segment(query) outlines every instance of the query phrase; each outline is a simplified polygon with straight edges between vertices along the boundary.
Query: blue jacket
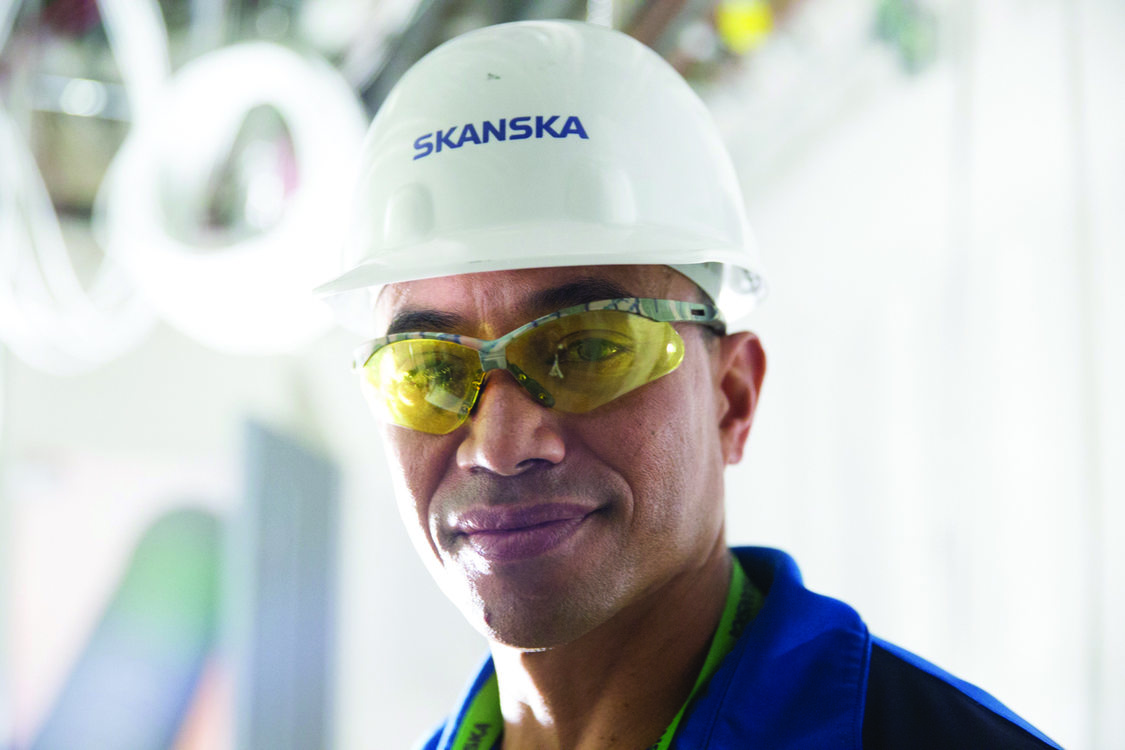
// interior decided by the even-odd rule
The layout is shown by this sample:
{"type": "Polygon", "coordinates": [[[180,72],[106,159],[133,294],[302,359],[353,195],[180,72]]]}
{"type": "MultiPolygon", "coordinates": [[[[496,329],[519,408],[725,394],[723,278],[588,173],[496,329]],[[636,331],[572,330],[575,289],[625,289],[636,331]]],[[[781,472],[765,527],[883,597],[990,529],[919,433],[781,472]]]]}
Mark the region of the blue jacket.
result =
{"type": "MultiPolygon", "coordinates": [[[[1059,747],[984,691],[950,675],[917,656],[872,636],[856,612],[844,603],[806,590],[795,562],[783,552],[764,548],[739,548],[734,550],[748,576],[766,596],[763,606],[684,717],[672,747],[682,750],[853,748],[908,748],[912,750],[948,750],[952,748],[1055,748],[1059,747]]],[[[423,750],[447,750],[461,713],[494,669],[489,659],[467,692],[458,711],[423,746],[423,750]]]]}

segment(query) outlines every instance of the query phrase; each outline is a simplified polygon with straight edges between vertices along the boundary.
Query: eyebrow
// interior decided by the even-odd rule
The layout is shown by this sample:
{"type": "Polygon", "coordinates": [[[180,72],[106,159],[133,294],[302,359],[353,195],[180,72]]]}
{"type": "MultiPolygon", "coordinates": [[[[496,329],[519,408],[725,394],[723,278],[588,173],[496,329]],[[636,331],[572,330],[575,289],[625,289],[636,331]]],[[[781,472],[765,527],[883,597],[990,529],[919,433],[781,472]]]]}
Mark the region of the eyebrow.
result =
{"type": "Polygon", "coordinates": [[[467,325],[466,319],[458,314],[443,311],[422,309],[424,310],[405,310],[395,315],[387,329],[386,335],[390,335],[404,332],[445,332],[450,333],[465,329],[467,325]]]}
{"type": "MultiPolygon", "coordinates": [[[[583,277],[558,286],[535,292],[526,299],[525,304],[528,309],[545,314],[569,307],[610,299],[624,298],[632,296],[628,291],[614,282],[594,277],[583,277]]],[[[433,332],[454,333],[468,329],[468,320],[457,313],[428,309],[407,309],[396,314],[388,327],[386,335],[407,332],[433,332]]]]}
{"type": "Polygon", "coordinates": [[[536,292],[527,298],[527,307],[545,314],[570,307],[597,301],[635,296],[626,289],[611,281],[595,277],[583,277],[567,283],[536,292]]]}

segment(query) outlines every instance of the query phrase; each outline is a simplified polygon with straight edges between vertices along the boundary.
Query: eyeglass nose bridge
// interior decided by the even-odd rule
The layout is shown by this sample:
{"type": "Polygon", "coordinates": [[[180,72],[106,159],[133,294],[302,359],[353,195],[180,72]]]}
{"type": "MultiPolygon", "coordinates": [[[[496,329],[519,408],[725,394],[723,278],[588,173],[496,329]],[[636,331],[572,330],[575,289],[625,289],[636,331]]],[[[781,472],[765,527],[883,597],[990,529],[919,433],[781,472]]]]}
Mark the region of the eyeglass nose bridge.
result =
{"type": "MultiPolygon", "coordinates": [[[[483,372],[486,373],[492,370],[507,370],[515,379],[518,384],[538,403],[547,407],[554,407],[555,399],[547,390],[515,363],[508,362],[506,356],[506,347],[500,346],[487,351],[480,351],[479,355],[483,372]]],[[[481,388],[485,387],[482,382],[481,388]]]]}
{"type": "Polygon", "coordinates": [[[495,348],[488,351],[480,351],[479,354],[482,370],[485,372],[498,369],[507,369],[507,365],[506,352],[504,348],[495,348]]]}

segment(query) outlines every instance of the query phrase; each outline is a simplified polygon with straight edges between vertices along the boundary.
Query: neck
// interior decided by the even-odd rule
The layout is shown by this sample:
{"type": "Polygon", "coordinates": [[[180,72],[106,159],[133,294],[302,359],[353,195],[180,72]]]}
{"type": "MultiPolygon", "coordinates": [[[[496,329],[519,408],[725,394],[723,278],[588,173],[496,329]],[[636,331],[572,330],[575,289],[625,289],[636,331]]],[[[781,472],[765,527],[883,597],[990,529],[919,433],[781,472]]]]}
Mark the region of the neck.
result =
{"type": "Polygon", "coordinates": [[[654,745],[686,700],[701,669],[723,609],[731,574],[731,559],[722,537],[701,566],[682,572],[617,613],[614,617],[572,643],[534,653],[494,644],[492,649],[498,677],[504,720],[504,750],[573,748],[577,750],[636,750],[654,745]]]}

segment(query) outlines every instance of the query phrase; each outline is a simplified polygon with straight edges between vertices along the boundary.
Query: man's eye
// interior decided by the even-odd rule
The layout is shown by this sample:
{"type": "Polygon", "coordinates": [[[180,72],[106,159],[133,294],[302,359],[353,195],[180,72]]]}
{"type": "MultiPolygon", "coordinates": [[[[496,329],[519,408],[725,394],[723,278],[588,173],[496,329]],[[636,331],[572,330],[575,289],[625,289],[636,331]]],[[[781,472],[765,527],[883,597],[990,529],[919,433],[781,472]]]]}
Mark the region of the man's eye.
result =
{"type": "Polygon", "coordinates": [[[574,362],[599,362],[611,358],[622,351],[622,347],[608,340],[597,338],[588,338],[571,343],[560,348],[563,355],[562,360],[574,362]]]}
{"type": "Polygon", "coordinates": [[[608,333],[604,334],[600,333],[593,335],[588,332],[584,332],[564,338],[556,347],[557,361],[569,363],[602,363],[632,351],[627,341],[620,337],[608,333]]]}

